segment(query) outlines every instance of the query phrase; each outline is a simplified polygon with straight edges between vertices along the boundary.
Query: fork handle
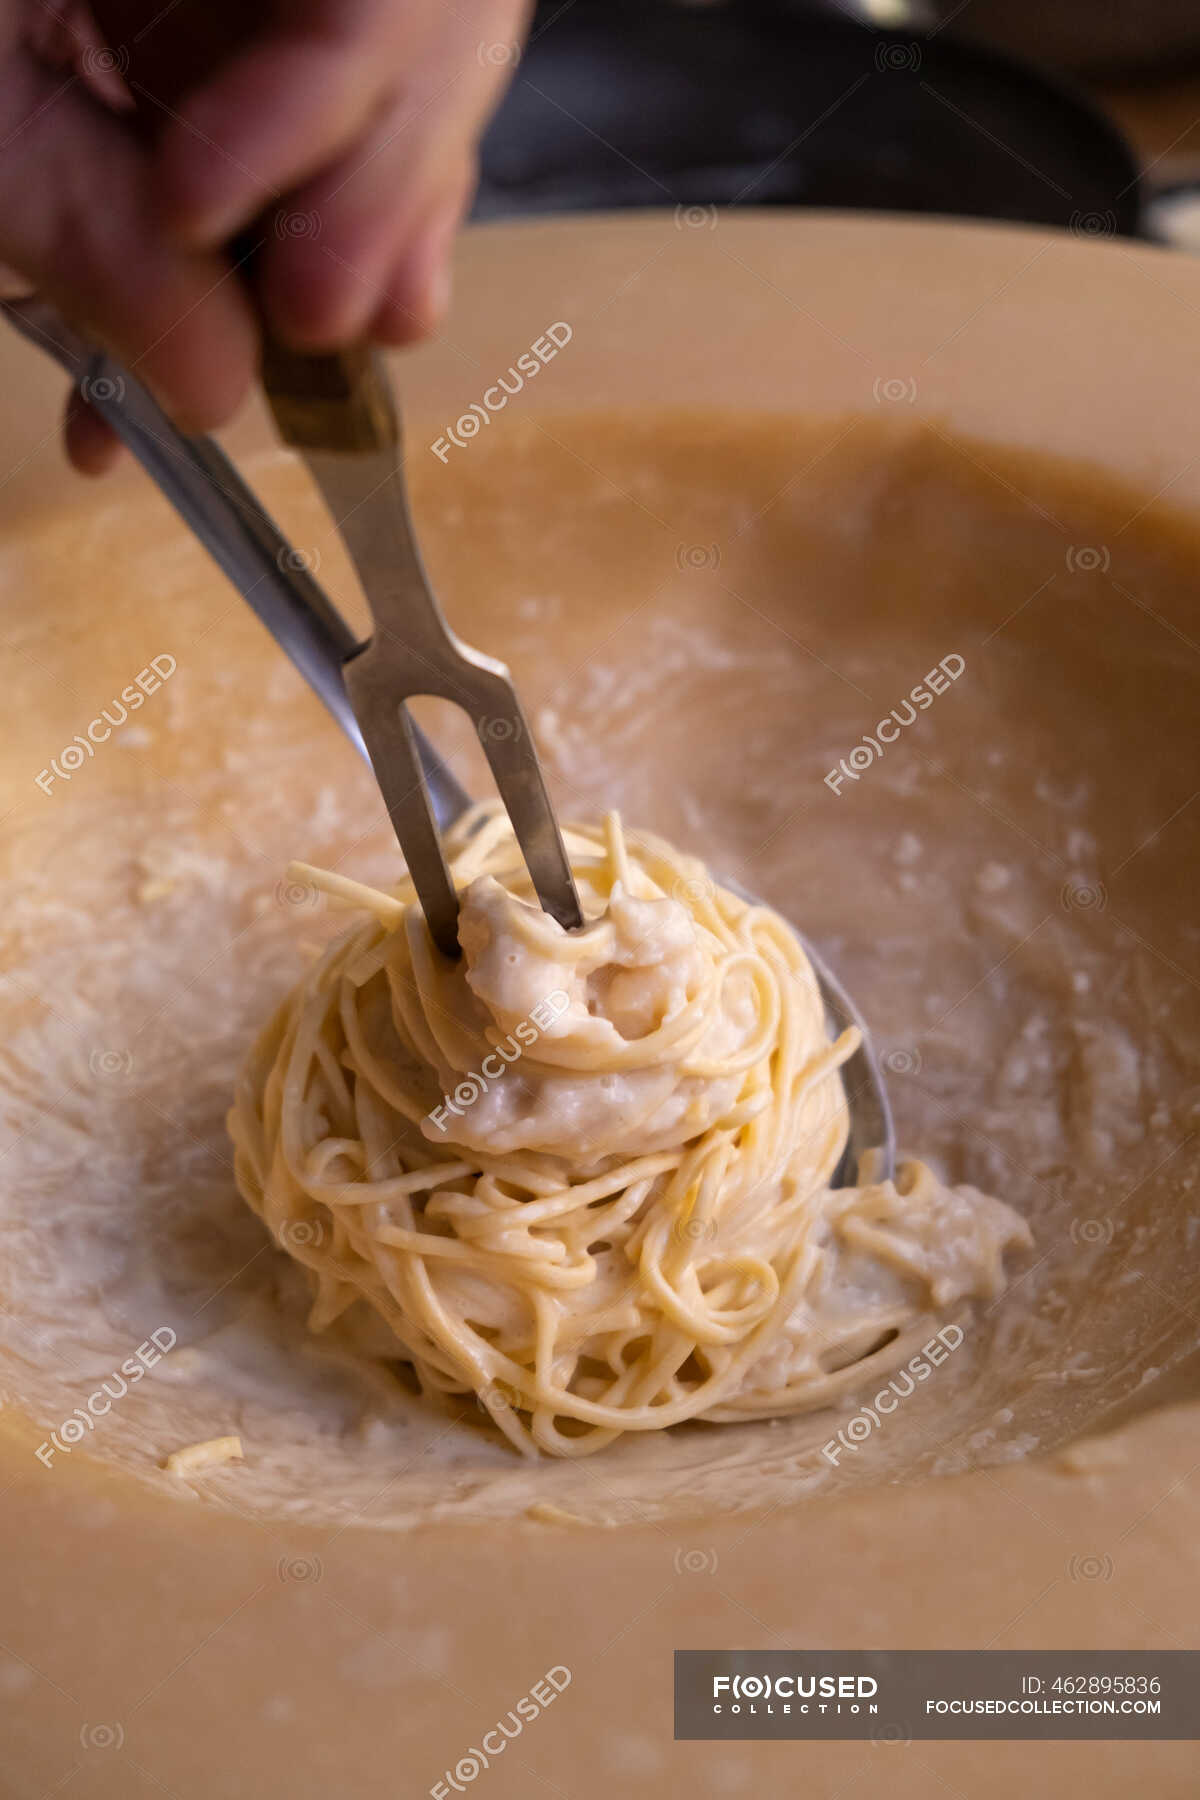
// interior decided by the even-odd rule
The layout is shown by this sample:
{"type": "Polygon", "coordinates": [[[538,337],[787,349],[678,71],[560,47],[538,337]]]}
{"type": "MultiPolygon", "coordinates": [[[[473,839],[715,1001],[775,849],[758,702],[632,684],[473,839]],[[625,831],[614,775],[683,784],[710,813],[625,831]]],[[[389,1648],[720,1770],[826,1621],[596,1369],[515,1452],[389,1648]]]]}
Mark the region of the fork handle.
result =
{"type": "Polygon", "coordinates": [[[382,359],[366,345],[356,345],[336,352],[314,356],[293,352],[268,335],[263,345],[262,382],[282,440],[296,451],[377,452],[399,449],[400,428],[390,382],[382,359]]]}

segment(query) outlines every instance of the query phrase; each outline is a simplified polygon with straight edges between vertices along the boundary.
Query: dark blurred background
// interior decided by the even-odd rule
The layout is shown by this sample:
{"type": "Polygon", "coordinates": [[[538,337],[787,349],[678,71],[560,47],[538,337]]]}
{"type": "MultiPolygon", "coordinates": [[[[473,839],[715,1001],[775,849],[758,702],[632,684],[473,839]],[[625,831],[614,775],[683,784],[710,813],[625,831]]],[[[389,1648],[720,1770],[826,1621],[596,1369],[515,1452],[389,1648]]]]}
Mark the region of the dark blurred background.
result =
{"type": "MultiPolygon", "coordinates": [[[[543,0],[508,96],[486,140],[477,218],[593,208],[800,205],[942,213],[1060,226],[1084,235],[1163,235],[1186,242],[1194,182],[1200,194],[1200,6],[1193,0],[831,0],[543,0]]],[[[479,47],[497,61],[516,55],[511,46],[479,47]]]]}

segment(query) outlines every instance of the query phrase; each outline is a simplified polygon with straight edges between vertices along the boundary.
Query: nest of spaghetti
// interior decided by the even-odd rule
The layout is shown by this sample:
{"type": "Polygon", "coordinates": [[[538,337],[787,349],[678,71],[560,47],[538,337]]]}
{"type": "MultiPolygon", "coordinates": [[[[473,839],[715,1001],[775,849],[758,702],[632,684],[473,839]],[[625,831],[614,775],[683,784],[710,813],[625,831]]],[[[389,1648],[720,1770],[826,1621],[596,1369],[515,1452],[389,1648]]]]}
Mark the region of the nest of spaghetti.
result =
{"type": "Polygon", "coordinates": [[[313,1331],[339,1330],[409,1364],[423,1393],[467,1415],[478,1404],[521,1452],[575,1457],[595,1452],[627,1432],[657,1431],[689,1421],[729,1422],[811,1411],[902,1365],[939,1325],[1004,1288],[1006,1252],[1029,1243],[1027,1227],[1008,1207],[968,1187],[948,1188],[916,1161],[885,1182],[863,1167],[858,1187],[830,1187],[847,1139],[848,1113],[841,1068],[858,1043],[853,1030],[831,1039],[817,982],[800,940],[780,915],[715,883],[702,864],[650,835],[625,833],[617,816],[564,834],[586,921],[568,933],[539,908],[505,814],[484,806],[465,816],[446,844],[461,905],[458,960],[437,952],[407,878],[388,893],[296,864],[291,873],[363,911],[287,996],[249,1055],[229,1118],[240,1191],[280,1245],[308,1271],[313,1331]]]}

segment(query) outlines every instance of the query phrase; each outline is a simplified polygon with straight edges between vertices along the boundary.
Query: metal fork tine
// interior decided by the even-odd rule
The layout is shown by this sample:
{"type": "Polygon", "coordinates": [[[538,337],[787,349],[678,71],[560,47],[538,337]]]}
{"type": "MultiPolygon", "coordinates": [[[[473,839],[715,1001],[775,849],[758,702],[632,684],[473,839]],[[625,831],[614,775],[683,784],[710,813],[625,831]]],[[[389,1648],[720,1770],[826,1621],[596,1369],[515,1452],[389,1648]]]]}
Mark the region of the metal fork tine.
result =
{"type": "Polygon", "coordinates": [[[480,739],[542,907],[567,930],[581,925],[583,921],[564,845],[523,710],[511,680],[506,685],[498,683],[498,692],[504,693],[503,710],[480,724],[480,739]]]}
{"type": "Polygon", "coordinates": [[[431,934],[441,953],[453,959],[459,954],[457,931],[458,899],[446,863],[419,756],[414,724],[406,704],[396,703],[393,695],[379,695],[380,678],[379,667],[360,657],[345,665],[346,686],[356,713],[373,717],[373,728],[367,740],[371,761],[390,819],[401,846],[431,934]]]}

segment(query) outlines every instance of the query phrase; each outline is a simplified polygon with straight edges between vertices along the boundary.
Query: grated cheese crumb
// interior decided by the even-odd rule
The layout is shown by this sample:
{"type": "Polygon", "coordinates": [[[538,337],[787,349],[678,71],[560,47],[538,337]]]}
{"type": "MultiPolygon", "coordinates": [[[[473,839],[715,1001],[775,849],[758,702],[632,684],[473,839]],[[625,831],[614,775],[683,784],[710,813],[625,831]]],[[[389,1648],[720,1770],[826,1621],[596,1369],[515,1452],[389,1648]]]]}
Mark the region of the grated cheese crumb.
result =
{"type": "Polygon", "coordinates": [[[244,1454],[240,1436],[230,1435],[211,1439],[189,1445],[169,1454],[162,1465],[167,1472],[178,1475],[184,1475],[242,1458],[244,1454]]]}

